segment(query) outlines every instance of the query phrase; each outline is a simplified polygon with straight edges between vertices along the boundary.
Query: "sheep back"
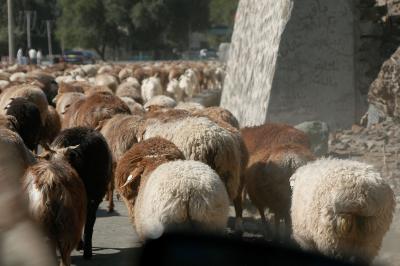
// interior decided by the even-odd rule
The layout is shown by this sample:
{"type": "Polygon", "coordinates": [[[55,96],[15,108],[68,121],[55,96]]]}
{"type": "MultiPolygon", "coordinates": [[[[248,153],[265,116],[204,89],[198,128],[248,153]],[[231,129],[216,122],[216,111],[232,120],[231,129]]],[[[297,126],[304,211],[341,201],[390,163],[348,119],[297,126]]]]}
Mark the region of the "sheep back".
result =
{"type": "Polygon", "coordinates": [[[180,119],[164,123],[160,122],[156,122],[146,127],[144,135],[144,139],[159,136],[171,141],[182,151],[186,159],[200,161],[207,164],[217,172],[227,187],[228,193],[231,199],[234,199],[238,193],[240,182],[241,161],[240,146],[236,137],[230,132],[204,117],[187,117],[180,119]]]}
{"type": "Polygon", "coordinates": [[[391,188],[373,167],[363,163],[348,160],[328,159],[321,159],[302,167],[292,176],[293,194],[291,213],[293,225],[293,237],[303,248],[318,251],[326,255],[346,259],[353,256],[368,263],[378,254],[384,235],[388,230],[392,220],[395,205],[394,194],[391,188]]]}
{"type": "Polygon", "coordinates": [[[221,231],[226,227],[227,223],[229,208],[229,199],[224,186],[219,177],[211,168],[203,163],[195,161],[175,161],[163,164],[158,167],[150,174],[145,185],[140,189],[135,208],[135,225],[137,233],[141,239],[158,237],[166,230],[174,229],[178,226],[185,225],[191,225],[198,229],[209,231],[221,231]]]}

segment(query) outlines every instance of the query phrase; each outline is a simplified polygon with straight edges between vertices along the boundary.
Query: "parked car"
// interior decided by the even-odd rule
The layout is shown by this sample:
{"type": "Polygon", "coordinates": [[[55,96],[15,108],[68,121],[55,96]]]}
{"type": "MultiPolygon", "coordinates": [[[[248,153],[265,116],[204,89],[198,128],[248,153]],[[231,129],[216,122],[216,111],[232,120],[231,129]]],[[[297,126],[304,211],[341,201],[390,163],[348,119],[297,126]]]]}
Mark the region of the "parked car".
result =
{"type": "Polygon", "coordinates": [[[90,51],[69,50],[68,50],[64,52],[63,58],[64,62],[76,64],[94,64],[96,61],[94,53],[93,53],[90,51]]]}

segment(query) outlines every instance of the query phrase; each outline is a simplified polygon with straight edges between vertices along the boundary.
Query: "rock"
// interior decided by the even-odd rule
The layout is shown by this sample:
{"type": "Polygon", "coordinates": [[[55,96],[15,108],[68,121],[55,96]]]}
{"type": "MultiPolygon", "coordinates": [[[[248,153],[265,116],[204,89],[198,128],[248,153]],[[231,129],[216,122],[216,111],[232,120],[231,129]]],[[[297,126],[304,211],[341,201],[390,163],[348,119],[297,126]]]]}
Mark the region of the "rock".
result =
{"type": "Polygon", "coordinates": [[[308,121],[300,124],[294,127],[302,131],[308,135],[310,140],[311,146],[311,148],[316,156],[323,156],[327,154],[328,152],[329,130],[327,123],[320,121],[308,121]]]}
{"type": "Polygon", "coordinates": [[[358,134],[362,132],[364,129],[364,128],[358,125],[354,124],[353,126],[352,124],[352,129],[351,129],[354,134],[358,134]]]}

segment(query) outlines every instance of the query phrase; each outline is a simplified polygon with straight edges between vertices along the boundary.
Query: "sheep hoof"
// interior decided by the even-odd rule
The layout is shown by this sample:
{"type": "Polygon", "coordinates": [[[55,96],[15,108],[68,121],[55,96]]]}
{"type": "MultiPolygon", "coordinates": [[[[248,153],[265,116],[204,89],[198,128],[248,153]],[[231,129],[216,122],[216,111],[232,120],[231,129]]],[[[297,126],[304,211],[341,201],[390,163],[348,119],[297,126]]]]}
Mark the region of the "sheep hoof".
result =
{"type": "Polygon", "coordinates": [[[243,228],[243,222],[242,218],[236,218],[235,225],[234,230],[235,228],[235,235],[238,236],[242,236],[243,234],[244,229],[243,228]]]}
{"type": "Polygon", "coordinates": [[[83,258],[86,260],[90,260],[91,259],[93,255],[92,256],[92,251],[91,250],[89,251],[84,251],[83,258]]]}
{"type": "Polygon", "coordinates": [[[92,251],[92,247],[86,247],[84,251],[83,252],[83,257],[85,260],[89,260],[92,259],[93,255],[92,251]]]}

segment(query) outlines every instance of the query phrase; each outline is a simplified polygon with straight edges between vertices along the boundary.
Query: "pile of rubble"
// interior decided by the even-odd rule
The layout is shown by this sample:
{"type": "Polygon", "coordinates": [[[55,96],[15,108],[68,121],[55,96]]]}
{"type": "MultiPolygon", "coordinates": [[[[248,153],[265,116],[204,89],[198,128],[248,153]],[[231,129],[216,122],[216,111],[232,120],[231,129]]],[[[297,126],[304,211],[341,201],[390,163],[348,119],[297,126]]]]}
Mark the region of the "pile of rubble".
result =
{"type": "Polygon", "coordinates": [[[329,145],[329,154],[335,157],[357,159],[372,164],[387,178],[393,178],[400,177],[400,123],[395,122],[390,118],[381,123],[373,125],[367,128],[355,125],[349,130],[339,131],[331,134],[329,145]]]}

